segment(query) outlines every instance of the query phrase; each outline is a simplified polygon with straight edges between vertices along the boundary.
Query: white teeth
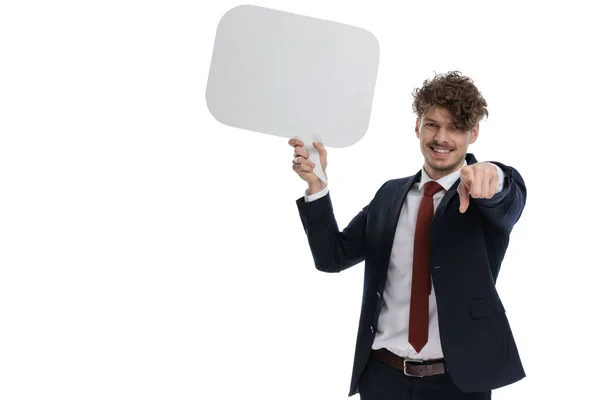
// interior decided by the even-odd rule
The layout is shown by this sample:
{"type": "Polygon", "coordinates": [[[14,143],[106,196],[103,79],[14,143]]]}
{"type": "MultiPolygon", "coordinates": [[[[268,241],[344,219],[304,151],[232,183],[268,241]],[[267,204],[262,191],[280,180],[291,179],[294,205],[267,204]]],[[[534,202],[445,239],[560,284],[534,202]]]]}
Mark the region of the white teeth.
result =
{"type": "Polygon", "coordinates": [[[440,153],[446,153],[450,152],[450,150],[444,149],[438,149],[434,148],[434,151],[440,153]]]}

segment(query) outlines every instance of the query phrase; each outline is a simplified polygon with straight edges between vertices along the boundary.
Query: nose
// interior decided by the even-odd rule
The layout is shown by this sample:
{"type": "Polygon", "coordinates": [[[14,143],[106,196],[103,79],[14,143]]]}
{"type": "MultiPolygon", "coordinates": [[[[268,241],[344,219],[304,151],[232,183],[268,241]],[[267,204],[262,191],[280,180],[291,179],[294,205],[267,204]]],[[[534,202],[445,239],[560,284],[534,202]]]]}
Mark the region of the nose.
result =
{"type": "Polygon", "coordinates": [[[449,134],[448,130],[444,127],[440,127],[437,132],[437,133],[435,137],[436,141],[440,143],[447,143],[449,138],[449,134]]]}

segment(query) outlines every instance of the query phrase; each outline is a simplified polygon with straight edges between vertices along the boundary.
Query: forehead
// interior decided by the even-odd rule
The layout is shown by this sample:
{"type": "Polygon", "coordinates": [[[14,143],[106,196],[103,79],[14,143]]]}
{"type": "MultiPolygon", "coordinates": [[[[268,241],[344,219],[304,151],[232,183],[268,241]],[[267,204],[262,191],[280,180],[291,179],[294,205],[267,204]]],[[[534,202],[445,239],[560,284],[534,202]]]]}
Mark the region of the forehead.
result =
{"type": "Polygon", "coordinates": [[[438,123],[447,124],[452,124],[457,123],[453,119],[448,109],[438,106],[434,106],[436,107],[431,107],[424,113],[422,118],[425,120],[431,120],[438,123]]]}

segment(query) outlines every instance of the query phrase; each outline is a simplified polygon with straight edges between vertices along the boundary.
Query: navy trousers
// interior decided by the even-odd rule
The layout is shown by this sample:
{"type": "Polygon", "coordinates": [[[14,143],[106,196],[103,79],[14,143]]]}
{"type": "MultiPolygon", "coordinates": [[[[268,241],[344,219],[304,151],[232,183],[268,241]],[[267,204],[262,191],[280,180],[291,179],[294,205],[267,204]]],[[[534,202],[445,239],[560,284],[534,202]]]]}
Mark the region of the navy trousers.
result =
{"type": "Polygon", "coordinates": [[[362,375],[359,382],[359,392],[361,400],[491,400],[491,391],[472,393],[461,392],[454,384],[448,374],[425,377],[413,377],[407,376],[400,370],[388,365],[372,356],[371,356],[365,370],[362,375]]]}

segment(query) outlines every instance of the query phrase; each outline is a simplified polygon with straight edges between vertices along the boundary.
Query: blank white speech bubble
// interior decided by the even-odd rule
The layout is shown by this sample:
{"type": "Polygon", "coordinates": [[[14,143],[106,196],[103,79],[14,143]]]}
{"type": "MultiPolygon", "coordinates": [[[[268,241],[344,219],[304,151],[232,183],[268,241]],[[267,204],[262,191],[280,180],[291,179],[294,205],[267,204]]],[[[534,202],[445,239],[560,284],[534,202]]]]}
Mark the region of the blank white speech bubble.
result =
{"type": "Polygon", "coordinates": [[[320,142],[327,146],[338,148],[347,147],[359,141],[368,129],[379,61],[379,44],[375,36],[364,29],[348,25],[256,6],[242,5],[229,10],[221,19],[218,25],[206,91],[206,101],[210,112],[216,120],[228,126],[281,137],[301,139],[309,151],[309,158],[316,164],[315,173],[326,182],[316,150],[311,142],[320,142]]]}

